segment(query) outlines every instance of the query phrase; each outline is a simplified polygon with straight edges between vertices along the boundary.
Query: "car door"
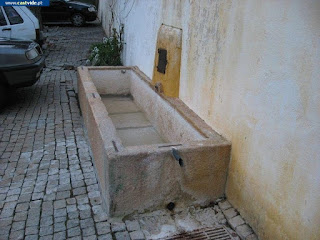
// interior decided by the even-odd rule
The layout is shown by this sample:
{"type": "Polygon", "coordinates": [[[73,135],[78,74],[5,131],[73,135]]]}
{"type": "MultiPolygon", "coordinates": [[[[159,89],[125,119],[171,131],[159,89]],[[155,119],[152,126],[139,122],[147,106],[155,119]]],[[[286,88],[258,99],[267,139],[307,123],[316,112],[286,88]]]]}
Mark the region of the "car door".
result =
{"type": "Polygon", "coordinates": [[[0,7],[0,37],[3,37],[10,38],[11,33],[11,29],[9,24],[7,20],[2,7],[0,7]]]}
{"type": "Polygon", "coordinates": [[[10,30],[11,34],[10,35],[11,38],[18,38],[23,39],[34,40],[36,39],[36,35],[34,23],[32,21],[20,8],[21,7],[4,6],[3,9],[6,16],[10,25],[10,30]]]}
{"type": "Polygon", "coordinates": [[[69,19],[68,6],[66,2],[65,1],[57,0],[53,0],[55,1],[50,1],[50,6],[41,8],[41,11],[43,19],[43,21],[48,22],[59,22],[66,21],[69,19]]]}

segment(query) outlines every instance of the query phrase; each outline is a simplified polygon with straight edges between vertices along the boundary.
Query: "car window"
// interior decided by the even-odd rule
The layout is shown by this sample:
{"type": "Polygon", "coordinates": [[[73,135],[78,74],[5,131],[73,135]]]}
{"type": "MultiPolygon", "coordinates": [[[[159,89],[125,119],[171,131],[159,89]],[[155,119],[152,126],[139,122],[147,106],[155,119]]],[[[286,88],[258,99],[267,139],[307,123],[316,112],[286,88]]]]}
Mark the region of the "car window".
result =
{"type": "Polygon", "coordinates": [[[6,7],[3,7],[5,11],[11,25],[23,23],[24,22],[20,15],[18,13],[13,7],[9,7],[5,6],[6,7]]]}
{"type": "Polygon", "coordinates": [[[0,7],[0,26],[4,26],[8,24],[7,23],[4,15],[0,7]]]}

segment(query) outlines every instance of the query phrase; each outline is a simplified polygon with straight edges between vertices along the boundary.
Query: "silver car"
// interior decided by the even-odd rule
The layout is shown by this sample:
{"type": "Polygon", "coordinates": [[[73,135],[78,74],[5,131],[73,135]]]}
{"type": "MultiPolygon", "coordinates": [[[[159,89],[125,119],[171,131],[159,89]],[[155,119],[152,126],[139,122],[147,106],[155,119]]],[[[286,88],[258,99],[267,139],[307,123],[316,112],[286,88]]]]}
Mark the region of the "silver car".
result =
{"type": "Polygon", "coordinates": [[[30,86],[34,84],[39,78],[42,70],[45,65],[45,58],[43,54],[42,50],[36,42],[28,40],[9,39],[5,38],[0,38],[0,106],[1,108],[5,105],[7,98],[8,89],[13,87],[14,88],[30,86]]]}

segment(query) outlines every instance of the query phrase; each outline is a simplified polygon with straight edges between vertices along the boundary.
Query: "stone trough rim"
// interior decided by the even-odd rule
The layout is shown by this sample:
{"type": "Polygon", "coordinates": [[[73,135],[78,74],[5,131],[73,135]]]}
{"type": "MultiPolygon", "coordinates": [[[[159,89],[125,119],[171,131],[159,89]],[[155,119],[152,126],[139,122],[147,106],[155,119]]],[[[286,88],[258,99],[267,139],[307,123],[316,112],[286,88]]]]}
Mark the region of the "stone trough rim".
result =
{"type": "MultiPolygon", "coordinates": [[[[160,97],[176,110],[177,110],[182,117],[185,118],[190,125],[206,139],[183,142],[173,142],[157,144],[151,144],[136,146],[124,146],[121,140],[117,134],[115,128],[112,130],[115,134],[115,141],[117,150],[110,148],[106,148],[108,157],[112,158],[118,156],[129,156],[149,153],[154,151],[161,152],[168,152],[172,150],[172,148],[187,150],[192,150],[193,148],[197,148],[219,146],[231,146],[231,142],[211,128],[208,124],[195,113],[180,99],[168,97],[161,93],[154,92],[160,97]]],[[[82,80],[83,78],[83,73],[87,79],[86,83],[90,83],[91,91],[84,87],[85,92],[90,96],[91,93],[94,97],[94,101],[98,101],[100,105],[103,104],[99,93],[93,82],[90,71],[99,70],[97,71],[106,70],[127,70],[132,71],[136,74],[152,89],[151,79],[147,76],[136,66],[80,66],[78,69],[78,74],[82,74],[82,80]]],[[[106,115],[109,119],[109,113],[105,107],[105,113],[99,113],[106,115]]],[[[99,119],[99,121],[104,121],[103,119],[99,119]]]]}

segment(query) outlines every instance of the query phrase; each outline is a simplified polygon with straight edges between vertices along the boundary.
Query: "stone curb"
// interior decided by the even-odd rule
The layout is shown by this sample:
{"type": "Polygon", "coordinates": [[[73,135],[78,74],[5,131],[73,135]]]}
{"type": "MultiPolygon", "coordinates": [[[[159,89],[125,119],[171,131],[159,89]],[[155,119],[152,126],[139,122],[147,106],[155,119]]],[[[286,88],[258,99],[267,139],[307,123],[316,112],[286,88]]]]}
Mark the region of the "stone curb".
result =
{"type": "Polygon", "coordinates": [[[227,220],[228,223],[233,230],[240,236],[241,240],[258,240],[257,236],[252,229],[245,221],[241,216],[237,210],[229,203],[230,202],[226,200],[218,203],[219,207],[221,208],[222,212],[227,220]]]}

